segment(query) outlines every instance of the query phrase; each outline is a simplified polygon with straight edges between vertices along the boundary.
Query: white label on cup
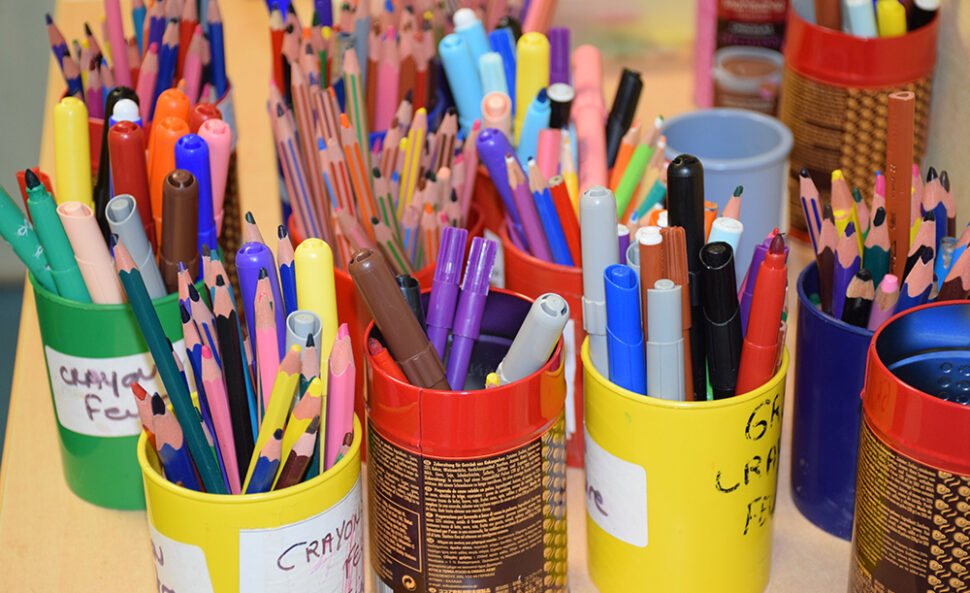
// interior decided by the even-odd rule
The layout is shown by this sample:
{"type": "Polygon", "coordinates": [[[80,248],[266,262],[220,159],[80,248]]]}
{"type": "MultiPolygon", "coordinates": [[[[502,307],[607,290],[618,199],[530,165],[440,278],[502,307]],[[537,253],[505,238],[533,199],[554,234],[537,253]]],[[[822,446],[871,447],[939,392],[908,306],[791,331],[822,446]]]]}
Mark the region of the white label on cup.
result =
{"type": "MultiPolygon", "coordinates": [[[[109,358],[86,358],[61,353],[49,346],[45,346],[47,366],[58,420],[62,426],[76,433],[100,437],[118,437],[136,435],[142,431],[134,397],[129,387],[136,381],[150,394],[155,392],[166,394],[150,353],[145,353],[109,358]]],[[[180,340],[173,345],[188,370],[184,355],[184,340],[180,340]]]]}
{"type": "Polygon", "coordinates": [[[362,536],[361,485],[359,477],[357,483],[341,501],[321,513],[302,521],[277,528],[240,530],[239,537],[240,593],[362,593],[364,589],[364,563],[362,536]]]}
{"type": "Polygon", "coordinates": [[[149,521],[149,527],[157,589],[160,592],[195,593],[214,593],[204,553],[200,547],[176,541],[158,532],[149,521]]]}
{"type": "Polygon", "coordinates": [[[497,246],[494,262],[490,278],[490,286],[497,288],[505,288],[504,246],[500,237],[495,233],[485,228],[483,234],[484,238],[495,242],[497,246]]]}
{"type": "Polygon", "coordinates": [[[585,431],[586,510],[588,514],[599,527],[617,539],[638,547],[646,547],[648,542],[646,473],[643,467],[624,460],[606,451],[585,431]]]}
{"type": "Polygon", "coordinates": [[[576,417],[575,394],[576,358],[575,329],[575,321],[570,317],[565,325],[562,336],[564,347],[563,351],[564,361],[564,378],[566,386],[565,415],[565,431],[567,440],[571,439],[576,432],[577,424],[576,417]]]}

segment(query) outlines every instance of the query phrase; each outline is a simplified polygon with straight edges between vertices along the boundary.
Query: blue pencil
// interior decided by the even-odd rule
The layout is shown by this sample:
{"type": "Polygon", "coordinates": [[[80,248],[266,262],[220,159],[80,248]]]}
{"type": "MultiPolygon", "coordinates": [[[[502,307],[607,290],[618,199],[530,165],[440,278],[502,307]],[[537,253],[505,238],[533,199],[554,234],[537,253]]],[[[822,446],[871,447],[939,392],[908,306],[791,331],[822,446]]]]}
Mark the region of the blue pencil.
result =
{"type": "Polygon", "coordinates": [[[201,485],[189,452],[186,446],[181,429],[178,422],[168,410],[161,396],[156,393],[152,396],[151,401],[153,417],[153,429],[155,436],[157,451],[167,478],[174,483],[195,491],[202,491],[201,485]]]}
{"type": "Polygon", "coordinates": [[[154,119],[155,105],[160,94],[171,87],[176,73],[178,50],[178,19],[173,19],[166,27],[159,53],[157,77],[150,111],[154,119]]]}
{"type": "Polygon", "coordinates": [[[287,317],[294,311],[298,309],[297,300],[297,295],[293,249],[287,230],[283,224],[278,226],[278,242],[277,257],[280,281],[280,286],[285,308],[285,316],[287,317]]]}
{"type": "Polygon", "coordinates": [[[131,15],[136,37],[136,42],[140,55],[144,54],[145,47],[144,42],[144,22],[146,17],[147,11],[146,7],[143,4],[132,8],[131,15]]]}
{"type": "Polygon", "coordinates": [[[270,491],[281,462],[281,444],[283,430],[279,428],[274,431],[272,437],[266,443],[260,453],[253,470],[247,489],[245,494],[262,493],[270,491]]]}
{"type": "Polygon", "coordinates": [[[207,18],[211,60],[211,80],[216,92],[217,97],[221,99],[228,89],[228,82],[226,73],[225,50],[224,44],[223,25],[219,8],[217,3],[211,2],[212,10],[208,11],[207,18]]]}

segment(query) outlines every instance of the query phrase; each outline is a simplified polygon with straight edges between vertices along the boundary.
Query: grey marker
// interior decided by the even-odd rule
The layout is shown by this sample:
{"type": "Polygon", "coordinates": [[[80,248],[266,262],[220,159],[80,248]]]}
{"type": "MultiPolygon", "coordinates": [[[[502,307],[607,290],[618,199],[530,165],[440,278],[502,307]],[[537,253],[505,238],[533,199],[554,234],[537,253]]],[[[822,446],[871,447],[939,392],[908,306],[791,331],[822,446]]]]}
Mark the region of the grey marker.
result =
{"type": "Polygon", "coordinates": [[[135,198],[129,194],[121,194],[115,196],[107,203],[105,215],[112,233],[116,235],[130,253],[144,281],[149,296],[153,299],[161,298],[168,294],[156,261],[155,255],[147,239],[137,207],[135,198]]]}
{"type": "Polygon", "coordinates": [[[648,289],[647,307],[648,311],[648,340],[646,344],[647,382],[647,395],[673,401],[685,401],[685,378],[683,333],[681,320],[682,288],[666,278],[656,281],[654,289],[648,289]]]}
{"type": "Polygon", "coordinates": [[[567,302],[559,294],[547,293],[538,297],[531,306],[530,310],[503,359],[496,370],[501,386],[524,378],[539,370],[548,360],[556,345],[569,318],[569,308],[567,302]]]}
{"type": "Polygon", "coordinates": [[[583,318],[584,328],[588,335],[590,358],[594,367],[604,376],[608,376],[609,371],[606,334],[606,318],[604,272],[607,267],[619,263],[619,249],[617,227],[616,202],[614,194],[605,187],[597,185],[584,191],[580,199],[580,220],[583,280],[583,318]]]}
{"type": "Polygon", "coordinates": [[[638,279],[640,275],[639,246],[638,242],[635,241],[630,243],[626,251],[625,260],[626,265],[632,268],[636,272],[638,279]]]}
{"type": "Polygon", "coordinates": [[[314,338],[314,343],[319,346],[321,343],[322,322],[318,315],[310,311],[302,310],[292,311],[286,319],[286,352],[294,345],[298,345],[301,349],[305,347],[308,335],[312,334],[314,338]]]}

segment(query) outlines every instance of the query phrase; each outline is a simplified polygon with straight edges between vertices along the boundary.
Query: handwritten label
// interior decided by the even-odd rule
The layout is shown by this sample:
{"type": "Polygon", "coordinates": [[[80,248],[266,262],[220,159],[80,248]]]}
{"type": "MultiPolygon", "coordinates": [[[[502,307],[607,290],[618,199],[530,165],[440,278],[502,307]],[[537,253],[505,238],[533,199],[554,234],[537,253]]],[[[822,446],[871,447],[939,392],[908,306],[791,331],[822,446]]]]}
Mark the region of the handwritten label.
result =
{"type": "Polygon", "coordinates": [[[149,528],[156,579],[156,586],[158,593],[214,593],[203,550],[197,546],[176,541],[158,532],[149,521],[149,528]]]}
{"type": "Polygon", "coordinates": [[[566,389],[565,412],[565,430],[567,440],[572,438],[576,431],[577,426],[576,415],[575,395],[576,387],[575,383],[577,366],[576,361],[575,322],[571,317],[565,325],[562,336],[563,341],[564,375],[566,389]]]}
{"type": "Polygon", "coordinates": [[[614,537],[626,543],[639,547],[646,547],[648,542],[646,471],[642,466],[628,462],[606,451],[592,438],[587,430],[585,434],[586,508],[588,514],[599,527],[614,537]]]}
{"type": "Polygon", "coordinates": [[[745,424],[741,429],[746,440],[755,442],[763,448],[760,452],[747,458],[742,465],[737,467],[715,468],[714,485],[717,492],[727,495],[743,495],[746,499],[742,533],[746,535],[759,528],[765,527],[769,519],[773,516],[775,505],[774,495],[779,461],[780,427],[782,420],[782,393],[755,401],[745,424]],[[768,490],[770,494],[746,494],[750,486],[761,492],[768,490]],[[773,440],[769,438],[770,432],[777,436],[773,440]]]}
{"type": "Polygon", "coordinates": [[[268,529],[240,530],[239,537],[240,593],[362,593],[364,589],[364,560],[362,543],[361,484],[359,479],[348,494],[334,506],[311,518],[278,528],[268,529]]]}
{"type": "MultiPolygon", "coordinates": [[[[134,398],[130,389],[131,383],[138,382],[150,394],[154,392],[166,393],[149,352],[110,358],[86,358],[61,353],[49,346],[45,346],[47,365],[57,416],[61,425],[72,431],[90,436],[115,437],[137,435],[142,431],[134,398]]],[[[176,352],[184,353],[184,341],[180,340],[174,345],[176,352]]]]}

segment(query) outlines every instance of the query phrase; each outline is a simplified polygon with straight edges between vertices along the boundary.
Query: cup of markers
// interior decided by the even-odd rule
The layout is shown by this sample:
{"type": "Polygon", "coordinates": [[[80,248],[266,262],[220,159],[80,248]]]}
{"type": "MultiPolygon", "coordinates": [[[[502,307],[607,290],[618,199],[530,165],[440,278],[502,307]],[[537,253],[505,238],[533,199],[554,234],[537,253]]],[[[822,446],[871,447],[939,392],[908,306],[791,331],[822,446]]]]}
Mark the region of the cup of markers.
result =
{"type": "Polygon", "coordinates": [[[486,239],[474,238],[461,285],[463,229],[445,229],[434,286],[415,305],[399,290],[385,260],[371,249],[360,250],[351,259],[350,272],[375,321],[368,330],[367,364],[369,506],[374,577],[387,588],[396,583],[412,583],[416,591],[455,587],[457,573],[463,586],[506,588],[514,584],[565,592],[566,576],[565,454],[563,357],[560,337],[569,314],[567,302],[557,294],[544,294],[534,301],[504,290],[488,290],[497,244],[486,239]],[[397,519],[403,508],[420,527],[417,531],[397,519]],[[408,561],[399,551],[402,545],[415,551],[417,561],[408,561]],[[457,558],[452,551],[460,548],[469,551],[457,558]],[[482,520],[492,527],[482,530],[482,520]]]}
{"type": "Polygon", "coordinates": [[[867,351],[874,331],[895,314],[930,301],[964,300],[970,293],[970,257],[963,257],[970,233],[956,237],[956,209],[948,172],[928,168],[924,177],[916,164],[906,174],[902,207],[911,224],[906,223],[887,195],[887,177],[878,172],[874,178],[871,201],[866,201],[858,188],[851,188],[841,170],[831,172],[831,203],[824,204],[809,171],[802,169],[799,192],[817,260],[800,273],[798,284],[799,311],[792,448],[792,495],[797,507],[809,520],[829,532],[848,540],[852,535],[861,406],[858,396],[864,385],[867,351]],[[892,262],[893,238],[901,236],[903,242],[897,248],[898,262],[892,262]],[[906,229],[902,234],[890,229],[890,221],[906,229]]]}
{"type": "Polygon", "coordinates": [[[640,228],[636,234],[639,268],[621,264],[614,194],[603,186],[590,187],[579,200],[583,246],[584,321],[588,335],[582,349],[585,401],[585,450],[588,568],[593,582],[603,592],[639,591],[646,587],[657,590],[759,592],[767,586],[788,356],[784,348],[787,283],[787,249],[783,236],[775,230],[755,252],[747,277],[738,295],[732,244],[705,233],[703,167],[693,155],[678,155],[667,170],[668,222],[673,226],[640,228]],[[709,545],[722,552],[700,558],[692,551],[709,545]]]}

